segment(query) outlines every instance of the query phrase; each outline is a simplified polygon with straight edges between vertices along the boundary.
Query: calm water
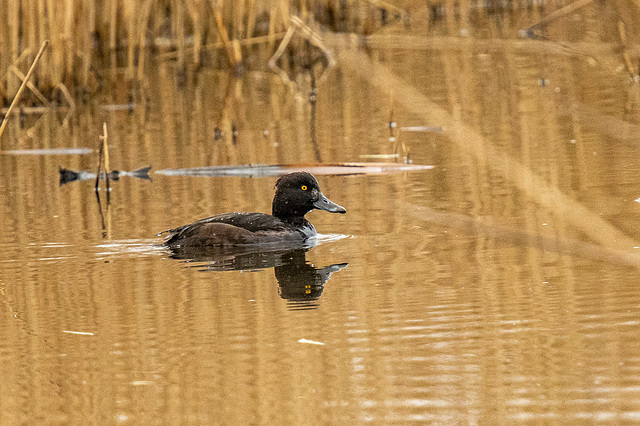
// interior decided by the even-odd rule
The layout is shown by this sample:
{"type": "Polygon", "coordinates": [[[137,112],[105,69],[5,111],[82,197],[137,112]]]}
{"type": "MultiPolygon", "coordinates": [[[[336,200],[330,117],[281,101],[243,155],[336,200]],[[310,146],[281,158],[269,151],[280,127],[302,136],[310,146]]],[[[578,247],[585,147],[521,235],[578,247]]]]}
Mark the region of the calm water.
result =
{"type": "MultiPolygon", "coordinates": [[[[545,14],[538,10],[476,17],[468,27],[457,21],[437,21],[434,27],[391,27],[369,39],[366,56],[349,37],[327,37],[340,63],[319,87],[315,112],[307,101],[308,80],[301,78],[297,95],[269,71],[247,71],[241,80],[208,68],[180,79],[171,61],[151,64],[147,90],[129,90],[124,82],[71,115],[53,113],[12,123],[2,141],[4,149],[96,147],[103,122],[108,123],[111,167],[126,171],[152,164],[151,181],[126,176],[114,183],[108,208],[103,191],[98,205],[91,180],[59,186],[58,167],[94,171],[97,155],[0,155],[0,424],[104,423],[335,424],[385,423],[490,424],[537,423],[628,423],[640,421],[640,203],[639,90],[626,73],[615,20],[600,19],[607,5],[592,4],[548,28],[549,42],[517,39],[517,32],[545,14]],[[157,232],[217,213],[232,211],[270,211],[275,178],[166,176],[154,170],[219,165],[368,161],[362,155],[394,153],[388,126],[391,110],[398,127],[443,126],[442,132],[399,131],[414,164],[433,164],[434,170],[377,175],[317,176],[325,195],[348,209],[346,216],[314,211],[308,216],[322,235],[311,249],[180,259],[158,246],[157,232]],[[131,92],[136,106],[131,112],[102,107],[129,102],[131,92]]],[[[113,81],[123,80],[123,72],[105,71],[113,81]]]]}

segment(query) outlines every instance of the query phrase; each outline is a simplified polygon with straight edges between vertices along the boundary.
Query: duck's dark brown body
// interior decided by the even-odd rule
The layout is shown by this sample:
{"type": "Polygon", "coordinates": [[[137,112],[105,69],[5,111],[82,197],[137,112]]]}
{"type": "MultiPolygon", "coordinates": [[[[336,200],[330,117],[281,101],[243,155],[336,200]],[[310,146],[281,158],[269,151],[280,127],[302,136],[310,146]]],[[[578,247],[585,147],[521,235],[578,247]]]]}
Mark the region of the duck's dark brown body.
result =
{"type": "Polygon", "coordinates": [[[273,216],[262,213],[241,213],[237,212],[218,215],[166,231],[171,235],[164,241],[167,246],[186,246],[190,247],[203,246],[226,246],[262,244],[283,241],[302,242],[310,236],[315,235],[316,231],[312,224],[306,220],[299,226],[283,221],[273,216]]]}
{"type": "Polygon", "coordinates": [[[345,209],[327,199],[319,189],[317,181],[310,173],[298,172],[283,176],[276,182],[276,191],[272,207],[273,215],[262,213],[227,213],[214,216],[163,232],[169,234],[164,243],[171,247],[197,247],[253,245],[282,242],[303,242],[311,236],[316,235],[315,227],[304,218],[305,214],[314,208],[336,213],[346,213],[345,209]]]}

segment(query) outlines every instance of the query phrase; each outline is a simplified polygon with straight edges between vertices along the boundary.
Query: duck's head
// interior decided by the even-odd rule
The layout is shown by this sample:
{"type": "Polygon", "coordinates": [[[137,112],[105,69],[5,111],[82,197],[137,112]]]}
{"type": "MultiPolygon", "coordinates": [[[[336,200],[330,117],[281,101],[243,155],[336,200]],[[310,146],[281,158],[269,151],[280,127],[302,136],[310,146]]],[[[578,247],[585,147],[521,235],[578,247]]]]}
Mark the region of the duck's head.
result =
{"type": "Polygon", "coordinates": [[[307,172],[295,172],[283,176],[278,179],[275,186],[276,190],[273,201],[272,208],[272,215],[281,219],[291,221],[297,218],[301,218],[308,212],[314,209],[324,210],[333,213],[346,213],[346,209],[326,198],[320,189],[317,181],[314,176],[307,172]]]}

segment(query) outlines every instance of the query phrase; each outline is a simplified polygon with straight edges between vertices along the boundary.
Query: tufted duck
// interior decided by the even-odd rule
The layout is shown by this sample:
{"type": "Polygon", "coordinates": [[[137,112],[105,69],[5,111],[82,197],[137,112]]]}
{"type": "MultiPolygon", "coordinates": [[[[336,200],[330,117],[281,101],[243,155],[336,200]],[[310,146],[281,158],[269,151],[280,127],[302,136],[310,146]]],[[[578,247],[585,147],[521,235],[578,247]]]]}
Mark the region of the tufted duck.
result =
{"type": "Polygon", "coordinates": [[[346,209],[332,202],[323,195],[314,176],[306,172],[295,172],[280,177],[275,186],[276,190],[272,205],[272,215],[261,213],[226,213],[199,220],[193,223],[165,231],[159,234],[169,233],[163,244],[172,247],[236,246],[280,242],[303,242],[309,237],[316,235],[315,227],[303,216],[314,208],[334,213],[346,213],[346,209]]]}

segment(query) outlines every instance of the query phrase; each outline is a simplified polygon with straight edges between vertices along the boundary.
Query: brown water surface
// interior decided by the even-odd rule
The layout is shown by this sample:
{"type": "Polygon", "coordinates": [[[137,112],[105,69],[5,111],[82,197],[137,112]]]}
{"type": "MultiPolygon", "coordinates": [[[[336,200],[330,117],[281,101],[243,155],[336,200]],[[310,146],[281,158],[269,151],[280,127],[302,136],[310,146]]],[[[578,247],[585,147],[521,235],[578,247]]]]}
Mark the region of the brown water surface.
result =
{"type": "MultiPolygon", "coordinates": [[[[640,421],[640,203],[633,201],[640,196],[640,97],[637,83],[631,83],[617,35],[618,15],[606,4],[592,3],[546,28],[547,41],[517,38],[518,31],[535,22],[542,13],[536,9],[489,13],[471,12],[469,24],[444,20],[426,26],[392,26],[367,39],[325,35],[339,62],[318,88],[315,110],[308,101],[308,79],[301,78],[297,93],[270,71],[248,69],[240,79],[206,68],[181,78],[172,62],[151,62],[146,91],[118,84],[69,116],[55,112],[12,122],[2,140],[4,150],[97,147],[103,121],[108,123],[111,167],[126,171],[152,164],[151,181],[126,176],[113,183],[107,210],[104,188],[98,205],[91,180],[58,184],[58,167],[94,171],[97,155],[0,154],[0,424],[104,423],[283,424],[437,423],[441,424],[596,423],[620,424],[640,421]],[[323,236],[313,249],[210,258],[178,258],[159,246],[157,232],[227,210],[269,212],[275,178],[169,176],[152,170],[220,165],[367,161],[360,156],[394,153],[388,126],[391,109],[398,127],[443,127],[442,131],[399,131],[413,163],[435,165],[435,169],[382,175],[318,176],[323,193],[349,211],[344,216],[315,211],[307,215],[323,236]],[[131,92],[135,106],[131,111],[103,106],[128,103],[131,92]]],[[[123,74],[107,69],[108,78],[119,82],[123,74]]]]}

